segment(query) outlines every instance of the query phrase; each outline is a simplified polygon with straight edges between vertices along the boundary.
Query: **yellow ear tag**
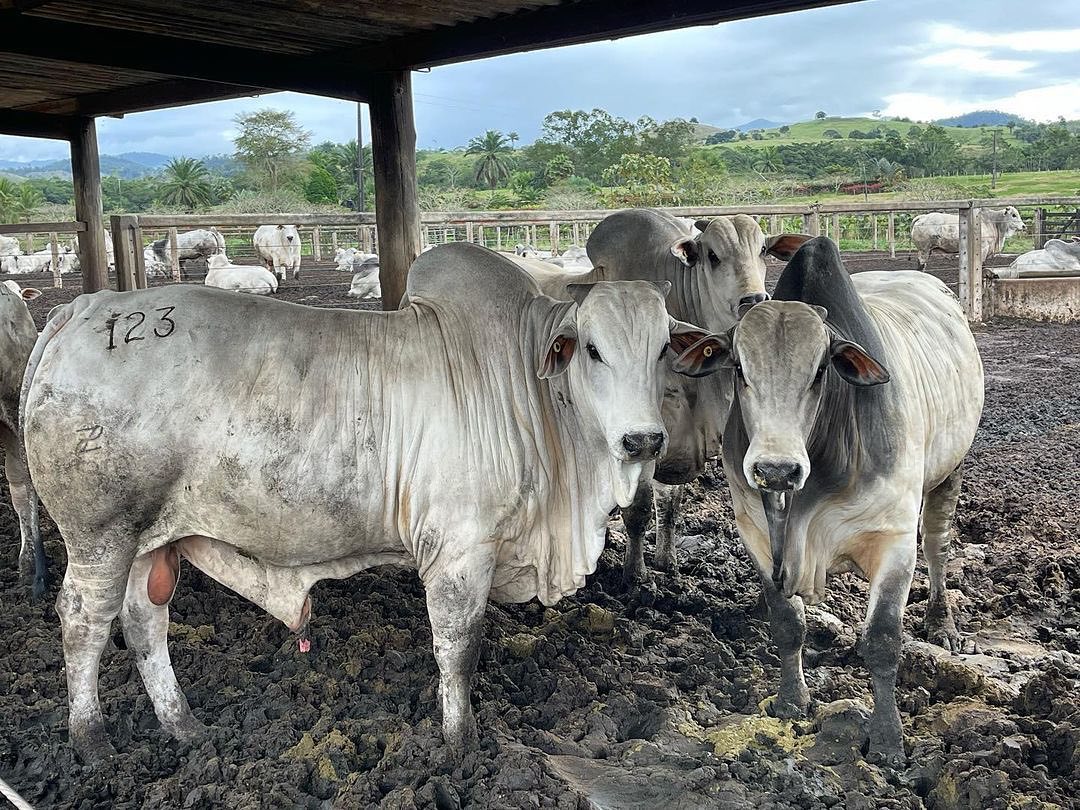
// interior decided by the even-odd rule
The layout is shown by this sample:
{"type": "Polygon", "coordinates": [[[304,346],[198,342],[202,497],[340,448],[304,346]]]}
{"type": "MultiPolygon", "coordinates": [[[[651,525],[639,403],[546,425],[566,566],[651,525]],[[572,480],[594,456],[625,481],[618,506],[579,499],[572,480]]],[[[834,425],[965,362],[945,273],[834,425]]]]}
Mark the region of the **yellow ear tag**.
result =
{"type": "Polygon", "coordinates": [[[704,357],[711,357],[713,350],[712,346],[707,346],[703,348],[703,353],[704,357]]]}

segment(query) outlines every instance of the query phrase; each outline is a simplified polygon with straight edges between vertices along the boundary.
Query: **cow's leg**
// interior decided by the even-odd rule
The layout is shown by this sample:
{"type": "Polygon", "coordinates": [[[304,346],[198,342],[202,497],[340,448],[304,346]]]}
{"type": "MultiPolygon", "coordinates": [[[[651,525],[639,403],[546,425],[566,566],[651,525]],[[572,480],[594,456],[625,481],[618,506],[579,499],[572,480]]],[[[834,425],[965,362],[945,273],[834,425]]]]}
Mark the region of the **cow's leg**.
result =
{"type": "MultiPolygon", "coordinates": [[[[175,582],[176,570],[166,563],[161,554],[147,553],[136,558],[129,573],[126,592],[120,615],[125,639],[135,658],[138,669],[162,727],[176,738],[184,740],[197,738],[206,729],[191,713],[187,700],[178,684],[171,663],[167,643],[169,621],[168,598],[161,604],[156,604],[160,597],[151,598],[151,575],[165,575],[173,580],[166,596],[170,598],[175,582]]],[[[176,553],[170,548],[167,553],[176,553]]]]}
{"type": "Polygon", "coordinates": [[[641,480],[632,503],[621,512],[627,536],[627,542],[623,566],[623,583],[628,586],[642,581],[647,577],[644,559],[644,537],[652,511],[653,486],[651,481],[641,480]]]}
{"type": "Polygon", "coordinates": [[[929,593],[924,622],[924,627],[928,640],[954,652],[959,650],[960,638],[946,593],[945,572],[950,544],[950,530],[960,492],[962,476],[961,469],[957,468],[940,484],[924,496],[922,515],[922,546],[927,563],[929,583],[929,593]]]}
{"type": "Polygon", "coordinates": [[[25,577],[33,566],[32,592],[32,598],[36,600],[43,595],[48,583],[47,561],[42,540],[40,535],[38,498],[27,468],[17,447],[8,448],[5,455],[5,468],[12,504],[19,520],[20,536],[19,570],[25,577]]]}
{"type": "Polygon", "coordinates": [[[476,725],[470,702],[471,683],[479,653],[485,609],[494,571],[494,550],[487,544],[477,546],[427,572],[424,577],[427,606],[432,631],[434,653],[440,674],[439,690],[444,736],[447,745],[458,754],[478,743],[476,725]]]}
{"type": "MultiPolygon", "coordinates": [[[[90,761],[116,753],[106,734],[98,696],[98,676],[100,656],[109,638],[111,623],[122,607],[129,564],[128,559],[102,555],[88,564],[70,553],[73,546],[69,538],[69,563],[55,604],[61,622],[69,705],[69,738],[72,745],[85,761],[90,761]]],[[[101,550],[108,549],[110,540],[95,538],[86,542],[87,546],[101,550]]]]}
{"type": "Polygon", "coordinates": [[[914,569],[916,552],[913,521],[911,541],[899,538],[881,551],[878,563],[871,572],[864,567],[871,579],[867,617],[859,648],[871,675],[874,698],[874,708],[870,723],[870,756],[875,761],[890,764],[902,764],[904,760],[902,726],[894,695],[901,645],[903,612],[914,569]]]}
{"type": "Polygon", "coordinates": [[[768,609],[771,633],[781,662],[780,680],[777,697],[772,709],[777,717],[794,718],[804,716],[809,704],[809,692],[805,682],[802,663],[802,650],[806,633],[805,608],[801,597],[787,597],[777,589],[768,573],[759,572],[764,596],[768,609]]]}
{"type": "Polygon", "coordinates": [[[678,567],[674,532],[676,519],[683,499],[684,489],[683,485],[667,485],[653,480],[652,487],[655,506],[656,524],[656,542],[655,565],[657,569],[673,573],[678,573],[678,567]]]}

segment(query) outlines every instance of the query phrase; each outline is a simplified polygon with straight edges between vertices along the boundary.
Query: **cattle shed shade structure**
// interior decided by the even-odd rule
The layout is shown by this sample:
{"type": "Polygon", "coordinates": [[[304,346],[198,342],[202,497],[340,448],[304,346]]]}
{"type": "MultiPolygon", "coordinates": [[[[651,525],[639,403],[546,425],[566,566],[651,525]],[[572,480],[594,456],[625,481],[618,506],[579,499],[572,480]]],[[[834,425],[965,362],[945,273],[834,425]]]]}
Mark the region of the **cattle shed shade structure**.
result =
{"type": "Polygon", "coordinates": [[[77,218],[87,226],[78,233],[86,291],[102,288],[107,282],[95,118],[277,91],[293,91],[369,103],[372,125],[379,239],[385,253],[381,265],[384,299],[392,308],[400,298],[409,264],[420,248],[410,70],[535,49],[587,42],[842,3],[854,0],[394,0],[239,0],[118,0],[0,0],[0,134],[67,139],[71,144],[77,218]]]}

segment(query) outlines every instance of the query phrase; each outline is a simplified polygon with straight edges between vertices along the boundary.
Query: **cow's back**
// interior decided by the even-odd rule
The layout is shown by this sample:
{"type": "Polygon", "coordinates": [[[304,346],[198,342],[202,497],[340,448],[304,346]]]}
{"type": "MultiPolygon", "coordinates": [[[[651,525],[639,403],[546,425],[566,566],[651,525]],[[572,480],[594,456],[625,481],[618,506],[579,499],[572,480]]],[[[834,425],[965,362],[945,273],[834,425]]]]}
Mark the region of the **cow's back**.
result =
{"type": "Polygon", "coordinates": [[[984,397],[982,364],[973,335],[958,300],[939,279],[915,271],[879,272],[857,273],[851,278],[879,331],[887,355],[884,360],[899,398],[895,421],[905,423],[897,433],[915,444],[915,451],[924,453],[924,491],[934,487],[953,470],[971,445],[978,424],[984,397]]]}

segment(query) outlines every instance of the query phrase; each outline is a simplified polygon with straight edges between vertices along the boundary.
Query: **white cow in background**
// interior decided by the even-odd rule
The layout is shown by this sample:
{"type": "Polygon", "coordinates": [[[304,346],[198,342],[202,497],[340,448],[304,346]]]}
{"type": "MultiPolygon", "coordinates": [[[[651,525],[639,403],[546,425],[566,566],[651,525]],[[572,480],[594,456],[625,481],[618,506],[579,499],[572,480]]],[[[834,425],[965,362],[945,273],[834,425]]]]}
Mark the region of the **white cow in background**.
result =
{"type": "Polygon", "coordinates": [[[352,279],[348,295],[364,300],[381,298],[381,289],[379,277],[379,265],[378,258],[376,257],[359,265],[355,274],[352,279]]]}
{"type": "Polygon", "coordinates": [[[253,242],[256,253],[269,270],[277,276],[279,282],[284,281],[287,273],[291,272],[292,278],[296,281],[300,276],[301,254],[301,240],[297,227],[293,225],[262,225],[254,232],[253,242]]]}
{"type": "Polygon", "coordinates": [[[378,255],[374,253],[370,253],[364,252],[356,248],[338,248],[335,252],[335,257],[336,269],[342,272],[359,271],[360,267],[367,264],[372,261],[378,264],[378,255]]]}
{"type": "Polygon", "coordinates": [[[13,256],[17,256],[21,254],[21,248],[17,238],[5,236],[0,236],[0,257],[13,256]]]}
{"type": "Polygon", "coordinates": [[[169,263],[159,257],[152,246],[146,246],[143,253],[145,271],[147,277],[166,277],[170,275],[171,269],[169,263]]]}
{"type": "MultiPolygon", "coordinates": [[[[951,254],[959,254],[959,213],[930,212],[917,217],[913,220],[911,238],[918,252],[919,269],[924,271],[931,253],[935,250],[951,254]]],[[[1009,237],[1024,230],[1025,225],[1016,208],[1009,206],[1001,209],[979,209],[978,215],[981,223],[982,260],[986,261],[989,257],[1001,252],[1005,242],[1009,237]]]]}
{"type": "Polygon", "coordinates": [[[1052,239],[1047,241],[1042,249],[1032,250],[1017,257],[1009,267],[995,270],[995,275],[1002,278],[1069,276],[1080,275],[1080,241],[1066,241],[1059,239],[1052,239]]]}
{"type": "Polygon", "coordinates": [[[45,250],[26,255],[9,255],[0,260],[0,268],[7,275],[48,272],[52,270],[52,255],[51,250],[45,250]]]}
{"type": "Polygon", "coordinates": [[[538,250],[534,246],[518,243],[515,247],[515,255],[530,258],[548,259],[552,257],[552,251],[549,250],[545,251],[538,250]]]}
{"type": "MultiPolygon", "coordinates": [[[[212,256],[227,254],[223,235],[215,228],[208,229],[196,229],[177,234],[177,254],[180,261],[193,259],[208,258],[212,256]]],[[[153,253],[166,265],[170,265],[171,245],[169,238],[163,238],[152,243],[153,253]]]]}
{"type": "Polygon", "coordinates": [[[258,295],[265,295],[275,293],[278,287],[278,282],[274,274],[259,266],[231,264],[226,256],[220,254],[209,257],[208,270],[204,283],[208,286],[258,295]]]}
{"type": "Polygon", "coordinates": [[[593,265],[587,254],[585,248],[577,245],[570,245],[560,256],[548,258],[543,260],[568,270],[578,270],[587,271],[592,269],[593,265]]]}

